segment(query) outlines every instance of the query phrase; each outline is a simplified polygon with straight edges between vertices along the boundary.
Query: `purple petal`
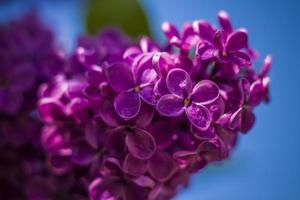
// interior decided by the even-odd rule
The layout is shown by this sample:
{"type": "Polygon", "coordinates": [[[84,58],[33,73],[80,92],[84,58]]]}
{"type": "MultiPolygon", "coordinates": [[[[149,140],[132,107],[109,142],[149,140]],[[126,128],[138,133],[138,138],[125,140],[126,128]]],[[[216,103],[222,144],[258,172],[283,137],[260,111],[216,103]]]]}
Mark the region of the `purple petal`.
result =
{"type": "Polygon", "coordinates": [[[172,69],[168,74],[166,79],[166,83],[169,90],[172,94],[175,94],[186,98],[192,90],[192,81],[188,73],[185,71],[181,69],[175,68],[177,69],[172,69]]]}
{"type": "Polygon", "coordinates": [[[198,151],[202,157],[203,156],[207,161],[216,161],[224,159],[224,158],[227,154],[224,144],[220,138],[215,138],[210,140],[204,141],[198,146],[198,151]]]}
{"type": "Polygon", "coordinates": [[[136,84],[140,85],[147,84],[154,82],[157,76],[157,72],[153,69],[152,63],[153,53],[147,53],[139,56],[132,65],[133,65],[133,68],[134,76],[136,79],[136,84]]]}
{"type": "Polygon", "coordinates": [[[194,137],[190,132],[189,130],[176,130],[177,141],[180,147],[181,147],[186,150],[194,150],[196,146],[196,143],[194,137]]]}
{"type": "Polygon", "coordinates": [[[171,24],[168,22],[163,22],[161,26],[162,30],[165,35],[169,40],[173,40],[173,38],[177,38],[178,39],[180,37],[178,32],[175,26],[171,24]]]}
{"type": "Polygon", "coordinates": [[[214,28],[206,21],[202,20],[198,20],[200,21],[195,21],[193,24],[194,31],[199,34],[199,35],[201,39],[206,40],[210,42],[214,41],[213,40],[213,39],[215,32],[214,28]]]}
{"type": "Polygon", "coordinates": [[[146,172],[147,168],[146,169],[147,163],[147,161],[138,159],[134,157],[130,154],[127,154],[127,155],[123,163],[122,167],[125,172],[131,175],[136,176],[142,175],[146,172]]]}
{"type": "Polygon", "coordinates": [[[156,149],[156,144],[154,139],[151,134],[141,129],[137,129],[137,128],[132,132],[128,133],[126,138],[126,142],[129,152],[136,158],[142,160],[147,160],[152,157],[156,149]]]}
{"type": "Polygon", "coordinates": [[[75,97],[80,97],[82,96],[82,92],[83,90],[86,86],[87,85],[84,79],[82,78],[78,79],[76,79],[68,81],[67,84],[66,88],[65,95],[68,99],[71,99],[75,97]]]}
{"type": "Polygon", "coordinates": [[[248,37],[247,33],[243,30],[238,30],[238,31],[231,33],[228,37],[226,43],[226,51],[237,51],[248,46],[248,37]]]}
{"type": "Polygon", "coordinates": [[[140,96],[147,104],[154,105],[156,104],[157,100],[156,96],[154,92],[154,88],[151,84],[150,86],[145,87],[144,86],[141,90],[139,94],[140,94],[140,96]]]}
{"type": "Polygon", "coordinates": [[[223,10],[218,13],[218,17],[219,23],[220,25],[227,34],[229,34],[233,32],[233,28],[231,23],[229,17],[228,13],[225,11],[223,10]]]}
{"type": "Polygon", "coordinates": [[[165,52],[157,52],[153,54],[152,61],[152,65],[153,65],[155,69],[161,77],[163,77],[167,76],[167,73],[169,68],[174,66],[174,62],[172,58],[171,59],[171,55],[165,52]]]}
{"type": "Polygon", "coordinates": [[[59,174],[58,175],[66,173],[72,167],[71,164],[70,155],[51,155],[49,159],[49,161],[51,168],[55,174],[59,174]]]}
{"type": "Polygon", "coordinates": [[[250,94],[250,85],[249,81],[245,78],[241,78],[239,81],[239,88],[241,95],[241,100],[240,104],[242,105],[247,102],[250,94]]]}
{"type": "Polygon", "coordinates": [[[140,49],[140,48],[133,46],[135,47],[130,47],[124,52],[123,57],[123,58],[129,62],[133,62],[133,61],[136,57],[142,53],[140,49]]]}
{"type": "Polygon", "coordinates": [[[106,100],[104,100],[101,105],[99,110],[99,114],[102,120],[108,125],[113,127],[117,127],[120,123],[120,118],[118,114],[116,112],[113,105],[112,101],[106,100]]]}
{"type": "Polygon", "coordinates": [[[240,126],[241,122],[241,112],[242,108],[240,108],[232,114],[230,118],[228,123],[228,127],[233,130],[237,129],[240,126]]]}
{"type": "Polygon", "coordinates": [[[106,135],[107,137],[106,128],[107,128],[105,124],[102,122],[96,121],[96,119],[94,123],[94,121],[87,124],[84,130],[85,136],[84,134],[85,139],[89,145],[93,147],[94,149],[98,149],[98,148],[103,146],[104,145],[104,141],[106,141],[106,135]]]}
{"type": "Polygon", "coordinates": [[[213,43],[216,48],[217,49],[221,52],[218,53],[222,53],[226,50],[224,48],[225,38],[226,40],[226,35],[224,31],[222,30],[218,30],[215,34],[214,36],[213,43]]]}
{"type": "Polygon", "coordinates": [[[169,179],[172,176],[176,169],[176,167],[175,163],[173,159],[167,152],[161,151],[157,151],[149,161],[148,164],[148,168],[150,175],[159,181],[165,181],[169,179]]]}
{"type": "Polygon", "coordinates": [[[259,80],[255,81],[255,82],[251,84],[250,91],[249,101],[250,105],[255,106],[259,105],[263,99],[265,94],[265,90],[263,85],[260,80],[259,80]]]}
{"type": "Polygon", "coordinates": [[[63,130],[58,130],[56,127],[52,126],[44,126],[41,133],[41,141],[45,149],[49,152],[53,153],[58,151],[66,146],[66,143],[64,138],[61,132],[63,130]]]}
{"type": "Polygon", "coordinates": [[[229,60],[230,61],[231,61],[236,64],[240,66],[250,66],[251,64],[251,59],[248,54],[240,51],[238,51],[230,53],[229,60]]]}
{"type": "Polygon", "coordinates": [[[125,119],[130,119],[134,117],[139,113],[141,105],[141,100],[138,93],[137,93],[130,91],[128,92],[123,92],[116,96],[114,102],[114,107],[119,116],[125,119]]]}
{"type": "Polygon", "coordinates": [[[137,176],[139,177],[131,178],[131,182],[132,181],[137,185],[144,188],[153,188],[155,185],[156,184],[154,180],[147,176],[137,176]]]}
{"type": "Polygon", "coordinates": [[[60,102],[50,98],[44,98],[39,101],[38,108],[39,114],[42,120],[49,123],[53,122],[57,120],[61,120],[65,119],[66,115],[65,113],[63,104],[60,102]]]}
{"type": "Polygon", "coordinates": [[[261,77],[266,77],[268,74],[271,68],[272,62],[272,57],[271,55],[267,55],[264,61],[264,63],[260,73],[259,74],[260,77],[263,78],[261,77]]]}
{"type": "Polygon", "coordinates": [[[210,111],[204,106],[199,104],[192,103],[188,108],[187,106],[186,113],[188,118],[191,123],[197,128],[202,131],[204,131],[208,129],[210,125],[212,118],[210,111]]]}
{"type": "Polygon", "coordinates": [[[67,87],[67,85],[65,81],[65,77],[63,76],[57,75],[59,76],[54,77],[54,81],[51,83],[46,84],[42,84],[39,89],[39,96],[42,97],[50,97],[56,99],[60,99],[65,94],[67,87]]]}
{"type": "Polygon", "coordinates": [[[143,38],[142,36],[139,43],[140,45],[140,49],[141,47],[142,52],[147,53],[145,52],[149,52],[156,51],[157,50],[156,46],[152,40],[148,37],[147,36],[143,36],[143,38]]]}
{"type": "Polygon", "coordinates": [[[125,63],[116,63],[106,68],[105,72],[109,83],[112,88],[117,92],[121,92],[129,89],[134,87],[135,85],[132,72],[130,66],[125,63]]]}
{"type": "Polygon", "coordinates": [[[215,137],[216,134],[214,129],[212,128],[208,128],[207,130],[203,131],[201,131],[196,128],[192,126],[191,131],[194,136],[198,139],[202,139],[203,140],[207,139],[211,139],[215,137]]]}
{"type": "Polygon", "coordinates": [[[195,151],[191,151],[179,150],[181,151],[176,151],[173,155],[173,157],[177,162],[179,166],[181,169],[188,168],[188,170],[193,172],[197,171],[201,169],[207,165],[207,162],[197,154],[199,153],[195,151]]]}
{"type": "Polygon", "coordinates": [[[94,67],[93,69],[87,72],[86,71],[85,77],[88,83],[93,86],[98,87],[102,82],[106,80],[105,77],[105,75],[102,68],[98,67],[94,67]]]}
{"type": "Polygon", "coordinates": [[[88,87],[84,88],[82,92],[83,92],[83,93],[88,99],[96,101],[101,99],[101,95],[100,91],[97,87],[93,86],[86,86],[88,87]]]}
{"type": "Polygon", "coordinates": [[[146,127],[151,124],[152,120],[154,116],[154,111],[153,107],[146,104],[142,104],[139,114],[133,119],[134,123],[137,127],[142,128],[146,127]]]}
{"type": "Polygon", "coordinates": [[[163,115],[165,116],[169,116],[173,117],[180,116],[184,111],[183,99],[180,98],[172,94],[166,94],[160,98],[156,106],[158,112],[163,115]]]}
{"type": "Polygon", "coordinates": [[[96,153],[94,149],[86,142],[82,140],[77,142],[72,145],[72,160],[75,164],[82,165],[82,166],[87,165],[91,163],[96,153]]]}
{"type": "Polygon", "coordinates": [[[166,82],[165,78],[162,78],[158,80],[155,84],[154,89],[154,93],[159,97],[169,93],[166,83],[166,82]]]}
{"type": "Polygon", "coordinates": [[[152,124],[149,131],[153,136],[156,142],[158,150],[159,149],[165,149],[169,147],[175,142],[177,138],[171,125],[169,124],[172,122],[165,120],[159,120],[152,124]]]}
{"type": "Polygon", "coordinates": [[[128,133],[127,131],[126,131],[122,128],[115,128],[107,133],[108,135],[106,139],[105,146],[108,151],[114,156],[119,157],[123,155],[124,155],[126,148],[125,142],[125,138],[128,133]]]}
{"type": "Polygon", "coordinates": [[[207,47],[203,45],[202,45],[198,47],[197,51],[200,56],[200,52],[202,52],[200,58],[202,60],[208,60],[213,58],[217,56],[218,55],[218,51],[214,48],[207,47]]]}
{"type": "Polygon", "coordinates": [[[220,94],[218,86],[213,82],[209,80],[202,80],[204,81],[200,81],[193,89],[192,96],[191,98],[193,102],[195,102],[203,104],[208,104],[212,103],[219,98],[219,94],[220,94]]]}
{"type": "Polygon", "coordinates": [[[253,126],[255,122],[255,116],[250,107],[243,107],[242,111],[241,112],[241,118],[240,131],[243,133],[245,133],[249,131],[253,126]]]}
{"type": "Polygon", "coordinates": [[[116,198],[114,194],[113,195],[109,189],[112,187],[108,187],[112,184],[113,184],[111,181],[103,179],[104,178],[97,177],[99,178],[94,179],[90,184],[88,188],[89,194],[90,199],[93,200],[116,200],[116,198]]]}
{"type": "Polygon", "coordinates": [[[216,121],[224,114],[225,110],[225,102],[221,96],[219,96],[219,98],[217,100],[210,104],[206,105],[206,106],[210,111],[211,112],[213,121],[216,121]]]}

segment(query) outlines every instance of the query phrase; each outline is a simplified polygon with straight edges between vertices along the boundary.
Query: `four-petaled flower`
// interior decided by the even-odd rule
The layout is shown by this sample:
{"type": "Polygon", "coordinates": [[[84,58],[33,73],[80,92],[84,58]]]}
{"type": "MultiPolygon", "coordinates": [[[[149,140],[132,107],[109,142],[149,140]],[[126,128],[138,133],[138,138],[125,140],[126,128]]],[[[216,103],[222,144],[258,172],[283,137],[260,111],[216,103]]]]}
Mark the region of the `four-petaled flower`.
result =
{"type": "Polygon", "coordinates": [[[171,94],[166,94],[160,98],[157,104],[157,109],[159,113],[165,116],[169,116],[173,117],[180,116],[185,111],[190,122],[196,127],[201,130],[207,130],[209,127],[212,119],[212,115],[208,109],[205,105],[209,104],[215,101],[219,96],[219,89],[217,85],[213,82],[209,80],[204,80],[197,83],[193,88],[193,83],[188,73],[181,69],[172,69],[169,73],[167,77],[166,82],[168,88],[171,94]]]}

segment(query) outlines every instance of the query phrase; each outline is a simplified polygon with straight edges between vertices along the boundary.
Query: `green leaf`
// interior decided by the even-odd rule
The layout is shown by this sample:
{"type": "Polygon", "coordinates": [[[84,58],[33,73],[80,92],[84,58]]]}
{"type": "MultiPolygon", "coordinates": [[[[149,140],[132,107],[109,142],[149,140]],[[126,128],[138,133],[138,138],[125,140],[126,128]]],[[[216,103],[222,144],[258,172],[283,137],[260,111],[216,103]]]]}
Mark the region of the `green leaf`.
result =
{"type": "Polygon", "coordinates": [[[129,35],[135,38],[140,35],[150,35],[150,31],[148,24],[147,19],[144,12],[139,3],[138,0],[90,0],[87,5],[86,28],[87,32],[93,34],[97,33],[101,28],[109,26],[116,26],[129,35]]]}

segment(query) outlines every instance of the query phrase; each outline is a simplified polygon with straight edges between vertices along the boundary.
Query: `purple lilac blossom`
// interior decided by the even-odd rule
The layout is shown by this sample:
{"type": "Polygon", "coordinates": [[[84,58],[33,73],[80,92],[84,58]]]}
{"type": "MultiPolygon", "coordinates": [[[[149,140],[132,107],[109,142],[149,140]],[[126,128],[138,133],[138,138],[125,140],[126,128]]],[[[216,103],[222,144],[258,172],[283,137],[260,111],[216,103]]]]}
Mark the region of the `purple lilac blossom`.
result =
{"type": "MultiPolygon", "coordinates": [[[[40,131],[42,124],[38,117],[36,106],[38,98],[37,92],[40,85],[51,80],[57,74],[63,71],[65,63],[64,53],[55,43],[54,36],[51,30],[44,24],[39,19],[36,13],[30,12],[11,22],[0,25],[0,180],[1,184],[0,189],[0,199],[53,199],[53,194],[62,192],[52,190],[50,193],[50,187],[54,186],[58,188],[55,183],[47,178],[50,177],[57,182],[60,181],[48,171],[44,153],[39,138],[40,131]],[[43,188],[45,193],[41,196],[36,193],[43,188]],[[49,193],[46,192],[46,185],[49,186],[49,193]],[[37,186],[32,187],[33,184],[37,186]]],[[[70,188],[73,184],[65,184],[70,188]]]]}
{"type": "Polygon", "coordinates": [[[263,102],[269,102],[269,79],[268,75],[271,65],[271,56],[267,56],[260,72],[256,72],[252,62],[258,57],[248,44],[248,35],[245,29],[234,29],[226,12],[221,10],[218,17],[221,28],[214,27],[206,21],[200,20],[185,24],[181,32],[173,25],[167,22],[163,23],[162,28],[168,43],[164,46],[160,46],[144,35],[136,44],[116,30],[108,29],[94,37],[81,37],[74,54],[67,61],[67,73],[58,75],[49,83],[40,86],[38,108],[41,118],[45,124],[41,134],[41,141],[44,148],[51,172],[57,176],[64,176],[68,174],[75,174],[83,181],[89,200],[169,200],[183,187],[187,185],[192,174],[200,171],[209,164],[226,159],[236,145],[239,134],[248,132],[254,124],[255,120],[254,108],[263,102]]]}

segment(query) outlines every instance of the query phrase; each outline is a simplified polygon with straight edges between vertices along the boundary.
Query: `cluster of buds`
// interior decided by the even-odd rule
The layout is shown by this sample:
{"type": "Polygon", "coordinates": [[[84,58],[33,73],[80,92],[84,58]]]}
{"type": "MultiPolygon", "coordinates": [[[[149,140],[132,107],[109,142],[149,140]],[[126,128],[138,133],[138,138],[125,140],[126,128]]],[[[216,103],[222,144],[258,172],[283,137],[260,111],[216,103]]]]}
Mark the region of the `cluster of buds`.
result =
{"type": "Polygon", "coordinates": [[[94,38],[85,37],[80,38],[75,52],[66,62],[66,71],[58,75],[51,81],[40,86],[38,108],[41,119],[45,123],[41,135],[41,142],[45,152],[51,173],[60,176],[67,174],[74,174],[87,192],[90,200],[167,200],[172,198],[180,188],[187,185],[189,177],[209,164],[227,158],[235,145],[239,134],[249,132],[255,121],[254,108],[262,102],[268,101],[269,72],[271,64],[271,57],[267,56],[260,71],[256,72],[252,63],[257,57],[255,52],[248,46],[248,35],[245,29],[234,30],[226,12],[221,11],[218,16],[220,28],[216,28],[206,21],[202,20],[186,23],[180,33],[172,24],[166,22],[161,25],[168,42],[167,46],[160,46],[147,37],[141,37],[137,45],[119,32],[113,29],[107,29],[94,38]]]}

